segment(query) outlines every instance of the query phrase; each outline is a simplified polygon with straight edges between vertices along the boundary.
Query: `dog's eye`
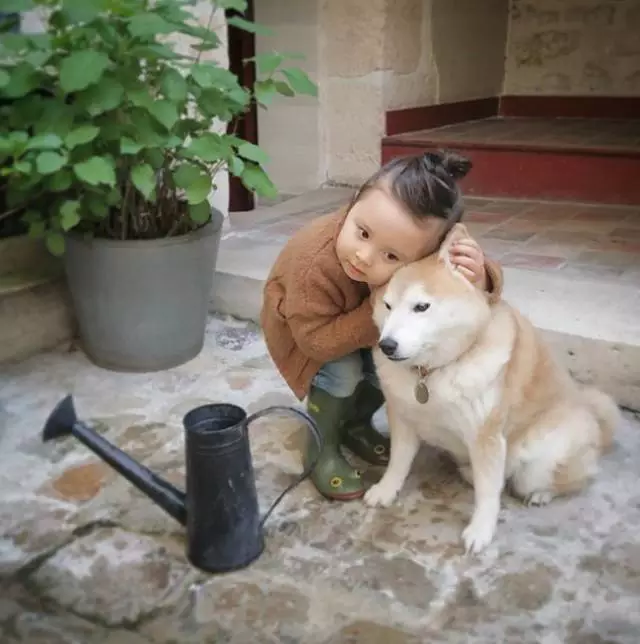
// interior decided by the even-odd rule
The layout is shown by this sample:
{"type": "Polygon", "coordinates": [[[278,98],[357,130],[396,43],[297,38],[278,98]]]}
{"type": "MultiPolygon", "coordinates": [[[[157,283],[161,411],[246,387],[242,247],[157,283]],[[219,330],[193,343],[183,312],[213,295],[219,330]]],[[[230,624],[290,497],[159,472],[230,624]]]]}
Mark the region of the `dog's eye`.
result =
{"type": "Polygon", "coordinates": [[[391,310],[391,305],[387,302],[385,300],[384,305],[387,310],[391,310]]]}
{"type": "Polygon", "coordinates": [[[418,303],[413,307],[413,311],[417,313],[421,313],[426,311],[430,308],[430,304],[428,303],[418,303]]]}

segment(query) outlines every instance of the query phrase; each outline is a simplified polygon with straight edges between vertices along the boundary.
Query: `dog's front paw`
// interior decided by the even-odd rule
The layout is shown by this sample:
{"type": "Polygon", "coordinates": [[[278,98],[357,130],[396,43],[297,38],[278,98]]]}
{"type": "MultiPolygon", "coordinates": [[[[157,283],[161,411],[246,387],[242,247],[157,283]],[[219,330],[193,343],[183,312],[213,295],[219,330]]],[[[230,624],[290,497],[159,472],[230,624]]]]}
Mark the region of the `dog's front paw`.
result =
{"type": "Polygon", "coordinates": [[[374,485],[365,493],[364,498],[365,504],[371,507],[389,507],[395,500],[398,494],[399,490],[397,487],[387,484],[383,481],[381,481],[374,485]]]}
{"type": "Polygon", "coordinates": [[[486,517],[478,516],[480,517],[474,517],[467,527],[463,530],[462,535],[466,552],[478,553],[488,546],[493,539],[496,527],[496,520],[486,517]]]}

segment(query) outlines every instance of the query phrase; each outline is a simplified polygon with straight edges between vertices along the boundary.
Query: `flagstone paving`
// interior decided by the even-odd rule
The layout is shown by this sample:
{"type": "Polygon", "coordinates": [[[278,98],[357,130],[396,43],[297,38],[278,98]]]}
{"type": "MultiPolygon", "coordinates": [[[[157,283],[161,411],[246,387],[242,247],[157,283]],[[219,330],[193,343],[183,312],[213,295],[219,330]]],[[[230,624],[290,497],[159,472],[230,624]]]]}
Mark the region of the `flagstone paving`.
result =
{"type": "MultiPolygon", "coordinates": [[[[4,369],[0,377],[0,642],[7,644],[279,643],[360,644],[470,643],[567,644],[636,644],[640,630],[640,492],[640,421],[628,412],[613,452],[605,457],[600,478],[584,494],[532,510],[505,496],[497,540],[480,556],[464,556],[459,537],[472,509],[473,496],[444,455],[423,449],[399,503],[388,510],[368,509],[360,502],[337,504],[322,499],[307,481],[290,494],[267,522],[267,548],[259,560],[240,572],[214,576],[195,570],[186,560],[184,529],[72,437],[43,445],[39,434],[49,412],[63,395],[73,393],[79,414],[120,447],[177,485],[185,483],[181,418],[190,408],[209,401],[237,403],[252,412],[274,404],[297,404],[273,369],[258,329],[247,323],[212,317],[203,353],[185,366],[154,374],[116,374],[96,368],[77,350],[51,352],[4,369]]],[[[263,509],[298,472],[304,429],[297,420],[277,416],[250,427],[259,493],[263,509]]],[[[381,474],[370,469],[367,478],[381,474]]]]}

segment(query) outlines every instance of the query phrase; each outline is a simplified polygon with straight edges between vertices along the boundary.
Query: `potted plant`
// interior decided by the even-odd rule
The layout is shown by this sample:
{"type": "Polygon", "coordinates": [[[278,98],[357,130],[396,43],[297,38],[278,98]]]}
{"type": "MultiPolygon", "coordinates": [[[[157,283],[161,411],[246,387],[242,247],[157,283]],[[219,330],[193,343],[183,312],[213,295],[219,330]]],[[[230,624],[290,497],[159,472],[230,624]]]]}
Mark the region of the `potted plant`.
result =
{"type": "MultiPolygon", "coordinates": [[[[222,44],[215,31],[196,22],[190,8],[194,0],[7,0],[12,12],[38,8],[47,12],[43,34],[3,34],[0,43],[0,99],[11,99],[10,109],[0,108],[0,161],[6,166],[6,202],[9,209],[22,209],[31,234],[43,237],[51,253],[64,256],[67,277],[84,350],[96,364],[117,370],[146,371],[170,368],[196,356],[202,348],[223,215],[209,204],[220,172],[226,169],[248,188],[264,196],[275,196],[276,190],[263,167],[267,157],[259,147],[213,126],[236,122],[254,101],[264,108],[275,95],[316,94],[316,87],[298,67],[282,67],[288,57],[275,53],[255,57],[259,78],[252,93],[239,85],[237,77],[210,57],[222,44]],[[195,43],[186,54],[175,43],[187,37],[195,43]]],[[[246,0],[221,0],[212,5],[210,25],[217,9],[246,10],[246,0]]],[[[228,20],[239,28],[256,31],[259,26],[238,16],[228,20]]]]}

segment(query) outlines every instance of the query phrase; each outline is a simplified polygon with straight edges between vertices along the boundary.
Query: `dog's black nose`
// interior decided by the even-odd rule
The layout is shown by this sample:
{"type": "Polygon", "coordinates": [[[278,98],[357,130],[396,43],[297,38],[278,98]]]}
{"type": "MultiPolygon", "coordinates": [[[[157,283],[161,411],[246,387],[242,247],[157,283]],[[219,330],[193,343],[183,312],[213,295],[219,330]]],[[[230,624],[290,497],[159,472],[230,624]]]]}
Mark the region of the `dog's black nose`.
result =
{"type": "Polygon", "coordinates": [[[378,345],[381,351],[387,356],[392,356],[396,352],[398,345],[396,341],[390,338],[383,338],[378,345]]]}

